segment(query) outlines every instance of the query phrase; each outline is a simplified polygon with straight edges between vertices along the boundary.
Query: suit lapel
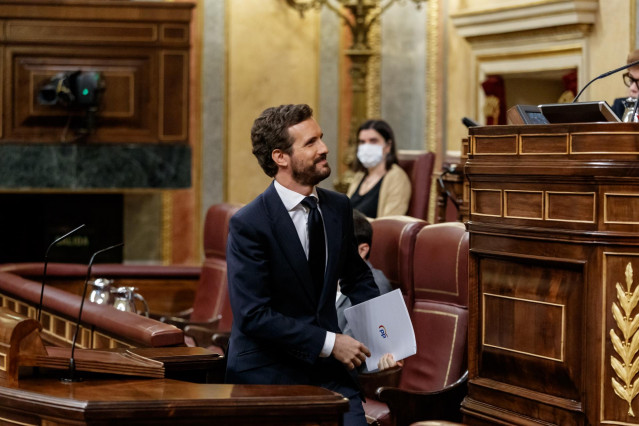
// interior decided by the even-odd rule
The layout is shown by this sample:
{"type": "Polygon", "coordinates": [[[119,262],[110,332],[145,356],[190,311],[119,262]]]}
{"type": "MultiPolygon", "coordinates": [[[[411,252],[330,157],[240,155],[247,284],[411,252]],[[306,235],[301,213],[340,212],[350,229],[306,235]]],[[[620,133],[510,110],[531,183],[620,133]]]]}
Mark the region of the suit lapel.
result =
{"type": "Polygon", "coordinates": [[[315,301],[316,299],[308,263],[303,247],[291,218],[275,189],[272,183],[264,193],[264,200],[266,211],[271,223],[272,233],[290,266],[295,272],[306,293],[311,300],[315,301]]]}

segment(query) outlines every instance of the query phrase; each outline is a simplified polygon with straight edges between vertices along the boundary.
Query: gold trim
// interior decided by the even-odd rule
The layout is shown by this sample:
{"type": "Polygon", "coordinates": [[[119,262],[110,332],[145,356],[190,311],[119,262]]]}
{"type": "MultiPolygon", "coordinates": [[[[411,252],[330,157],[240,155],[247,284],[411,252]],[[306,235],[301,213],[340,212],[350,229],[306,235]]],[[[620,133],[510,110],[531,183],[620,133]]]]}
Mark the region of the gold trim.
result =
{"type": "Polygon", "coordinates": [[[510,352],[527,355],[538,358],[562,362],[564,361],[565,351],[565,324],[566,320],[565,305],[541,301],[520,298],[488,293],[483,293],[482,313],[482,317],[481,321],[482,325],[482,345],[488,347],[499,349],[510,352]],[[561,343],[560,352],[561,354],[559,359],[540,355],[523,351],[520,351],[495,345],[486,344],[485,340],[486,308],[486,297],[488,296],[498,298],[521,301],[530,303],[554,306],[561,308],[561,343]]]}
{"type": "Polygon", "coordinates": [[[7,371],[6,364],[7,357],[6,354],[2,353],[0,353],[0,370],[3,371],[7,371]]]}
{"type": "Polygon", "coordinates": [[[596,200],[596,192],[573,192],[551,191],[545,191],[545,205],[544,220],[556,222],[579,223],[596,223],[596,209],[597,205],[596,200]],[[593,203],[592,220],[579,220],[557,219],[553,219],[549,218],[549,198],[548,200],[550,194],[554,194],[583,195],[592,195],[593,203]]]}
{"type": "MultiPolygon", "coordinates": [[[[195,234],[192,243],[192,249],[195,256],[194,260],[203,259],[203,246],[201,237],[205,231],[202,216],[202,207],[204,195],[202,190],[203,160],[203,150],[202,125],[201,120],[191,120],[187,121],[188,131],[188,142],[192,148],[192,183],[191,187],[194,205],[194,210],[192,214],[195,234]]],[[[191,84],[193,88],[189,87],[189,101],[188,107],[191,117],[202,117],[202,58],[203,54],[202,47],[205,35],[203,13],[195,13],[194,17],[195,21],[193,26],[197,26],[197,34],[191,34],[192,53],[188,58],[193,66],[189,68],[189,74],[193,76],[191,84]]],[[[200,2],[197,7],[204,7],[200,2]]]]}
{"type": "MultiPolygon", "coordinates": [[[[225,43],[224,56],[225,81],[223,83],[224,96],[223,109],[224,118],[223,139],[223,153],[224,159],[221,170],[223,183],[222,186],[223,200],[228,202],[230,189],[229,186],[229,170],[231,162],[230,155],[230,132],[229,128],[230,124],[229,98],[230,86],[229,81],[230,65],[229,61],[230,43],[230,18],[231,14],[229,5],[232,0],[224,0],[225,3],[224,8],[225,15],[224,26],[224,39],[225,43]]],[[[341,156],[340,150],[341,146],[339,141],[340,135],[341,124],[337,123],[337,144],[336,153],[341,156]]],[[[345,59],[343,54],[338,54],[338,74],[342,68],[341,64],[345,59]]],[[[342,120],[339,107],[338,108],[338,120],[342,120]]],[[[344,49],[340,46],[340,52],[344,49]]]]}
{"type": "Polygon", "coordinates": [[[44,422],[40,423],[26,423],[3,417],[0,416],[0,421],[3,423],[8,423],[13,425],[28,426],[35,426],[41,424],[43,425],[48,424],[44,422]]]}
{"type": "Polygon", "coordinates": [[[559,134],[548,134],[542,133],[540,134],[519,134],[519,150],[518,154],[521,156],[540,155],[560,155],[569,153],[569,137],[568,133],[564,134],[565,138],[565,152],[561,153],[553,152],[546,152],[524,153],[523,150],[523,143],[524,143],[523,139],[527,137],[555,137],[559,134]]]}
{"type": "Polygon", "coordinates": [[[550,4],[559,3],[565,3],[565,0],[537,0],[539,1],[527,3],[522,5],[508,6],[495,7],[487,9],[470,10],[466,11],[458,12],[450,15],[451,18],[465,17],[469,17],[482,15],[492,13],[508,11],[513,10],[519,10],[521,9],[550,4]]]}
{"type": "Polygon", "coordinates": [[[470,192],[470,214],[474,214],[479,216],[492,217],[503,217],[503,195],[501,189],[491,189],[471,188],[470,192]],[[500,214],[496,215],[495,214],[477,213],[475,210],[476,199],[475,193],[480,191],[485,192],[498,192],[500,196],[500,214]]]}
{"type": "Polygon", "coordinates": [[[639,325],[639,314],[632,318],[632,313],[639,302],[639,285],[632,290],[633,282],[633,271],[631,262],[628,262],[625,270],[626,286],[625,290],[618,281],[615,286],[619,305],[613,301],[611,308],[614,319],[622,334],[623,341],[611,327],[609,334],[613,349],[621,359],[621,361],[612,354],[610,358],[611,366],[616,374],[619,381],[614,377],[611,378],[611,385],[616,395],[628,403],[628,415],[635,417],[632,407],[632,402],[639,393],[639,378],[634,379],[639,372],[639,362],[633,362],[639,350],[639,339],[635,339],[639,325]]]}
{"type": "MultiPolygon", "coordinates": [[[[376,19],[372,24],[368,33],[368,40],[371,52],[367,65],[366,98],[367,102],[366,109],[368,117],[381,117],[381,50],[382,40],[380,19],[376,19]]],[[[374,16],[382,11],[378,5],[372,13],[374,16]]],[[[358,126],[362,123],[357,123],[356,126],[358,126]]]]}
{"type": "Polygon", "coordinates": [[[455,321],[454,326],[453,337],[451,342],[449,359],[444,382],[444,386],[448,385],[448,379],[450,374],[450,370],[452,365],[452,361],[455,343],[457,335],[457,331],[459,316],[455,314],[445,312],[429,310],[421,309],[414,309],[415,312],[445,316],[452,317],[455,321]]]}
{"type": "Polygon", "coordinates": [[[635,225],[639,224],[636,220],[635,222],[629,221],[609,221],[607,213],[608,211],[608,196],[617,196],[632,197],[639,198],[639,194],[625,193],[603,193],[603,202],[604,204],[603,209],[604,215],[603,222],[606,224],[624,224],[635,225]]]}
{"type": "MultiPolygon", "coordinates": [[[[440,18],[441,12],[441,0],[428,0],[427,4],[426,53],[426,91],[424,95],[426,100],[425,120],[426,126],[426,147],[428,151],[436,153],[434,168],[436,170],[440,168],[441,162],[445,155],[443,144],[444,137],[442,124],[445,106],[442,93],[443,81],[442,73],[444,60],[442,50],[444,45],[441,35],[442,27],[440,18]]],[[[437,209],[437,191],[431,191],[429,204],[428,223],[434,223],[437,209]]],[[[437,187],[434,176],[432,189],[437,187]]]]}
{"type": "Polygon", "coordinates": [[[426,110],[426,122],[428,131],[426,133],[426,146],[428,151],[437,152],[438,136],[441,130],[441,126],[438,110],[444,106],[440,101],[441,97],[441,87],[439,83],[441,76],[441,67],[439,66],[443,59],[440,50],[441,47],[439,18],[440,12],[440,0],[429,0],[427,4],[428,9],[427,14],[427,38],[426,42],[427,56],[426,71],[427,75],[426,82],[427,105],[426,110]]]}
{"type": "MultiPolygon", "coordinates": [[[[72,345],[74,331],[76,324],[75,320],[71,319],[67,319],[47,311],[43,310],[41,323],[43,327],[40,333],[72,345]],[[56,330],[62,330],[62,334],[57,333],[56,330]]],[[[101,337],[109,342],[109,348],[127,347],[132,347],[132,345],[96,330],[92,328],[88,328],[80,325],[79,337],[76,343],[77,347],[84,349],[89,348],[98,348],[96,345],[96,336],[101,337]]],[[[33,319],[36,319],[36,308],[31,305],[14,298],[4,293],[0,293],[0,304],[4,307],[33,319]]]]}
{"type": "Polygon", "coordinates": [[[39,42],[64,41],[80,41],[84,42],[88,41],[115,42],[154,42],[158,40],[158,29],[156,24],[119,23],[115,25],[109,25],[108,23],[98,24],[94,22],[82,21],[84,22],[70,21],[39,21],[17,20],[7,22],[6,29],[7,39],[11,39],[17,41],[39,42]],[[88,31],[79,36],[74,37],[66,36],[56,36],[54,32],[49,32],[47,37],[15,37],[15,30],[21,27],[26,28],[32,28],[37,27],[40,31],[32,32],[38,35],[41,33],[43,28],[50,28],[55,30],[57,28],[84,27],[88,30],[99,28],[104,28],[118,30],[136,28],[150,30],[149,35],[143,36],[125,38],[114,36],[96,36],[94,32],[88,31]],[[13,28],[14,34],[11,33],[13,28]]]}
{"type": "MultiPolygon", "coordinates": [[[[519,59],[546,58],[556,56],[564,56],[573,53],[577,55],[582,54],[582,47],[577,44],[570,44],[566,45],[554,46],[540,50],[536,50],[521,52],[503,53],[481,54],[477,56],[478,63],[488,62],[503,59],[519,59]]],[[[552,70],[553,69],[564,69],[565,67],[550,68],[547,67],[539,69],[526,69],[527,72],[552,70]]]]}
{"type": "Polygon", "coordinates": [[[637,14],[636,5],[636,0],[630,0],[630,26],[629,30],[630,38],[630,51],[636,49],[636,29],[637,31],[636,22],[636,12],[637,14]]]}
{"type": "Polygon", "coordinates": [[[504,204],[503,217],[506,218],[516,219],[539,220],[544,220],[544,191],[518,190],[509,190],[503,189],[504,204]],[[539,213],[539,217],[512,216],[507,214],[508,210],[508,193],[522,193],[539,194],[541,197],[540,203],[541,205],[541,209],[539,213]]]}

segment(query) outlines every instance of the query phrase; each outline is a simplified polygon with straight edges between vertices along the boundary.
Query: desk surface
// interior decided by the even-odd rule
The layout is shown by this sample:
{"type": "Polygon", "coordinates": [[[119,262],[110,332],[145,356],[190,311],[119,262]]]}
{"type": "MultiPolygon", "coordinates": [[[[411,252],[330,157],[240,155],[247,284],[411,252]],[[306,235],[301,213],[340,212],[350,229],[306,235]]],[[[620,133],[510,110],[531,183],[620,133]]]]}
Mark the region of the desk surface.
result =
{"type": "Polygon", "coordinates": [[[116,379],[90,378],[82,382],[64,383],[54,377],[26,377],[13,387],[0,386],[0,417],[29,424],[39,424],[44,420],[63,423],[98,424],[111,422],[145,424],[210,423],[212,417],[224,424],[297,424],[303,422],[331,425],[340,423],[341,414],[348,409],[348,401],[339,394],[317,387],[307,386],[197,384],[167,379],[116,379]]]}

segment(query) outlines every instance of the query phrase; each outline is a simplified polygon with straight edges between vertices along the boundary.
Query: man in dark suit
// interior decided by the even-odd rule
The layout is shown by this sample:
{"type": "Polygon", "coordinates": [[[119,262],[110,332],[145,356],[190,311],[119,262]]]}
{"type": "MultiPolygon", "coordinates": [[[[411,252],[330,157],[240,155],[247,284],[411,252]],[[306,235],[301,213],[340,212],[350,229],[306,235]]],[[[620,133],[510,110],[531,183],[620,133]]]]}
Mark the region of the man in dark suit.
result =
{"type": "Polygon", "coordinates": [[[350,399],[350,411],[343,417],[346,425],[366,425],[354,368],[361,365],[370,354],[366,346],[349,336],[341,334],[337,322],[335,303],[337,283],[340,279],[342,292],[355,304],[365,301],[379,294],[370,270],[358,254],[353,232],[352,211],[347,196],[315,187],[331,173],[326,159],[328,150],[322,139],[323,134],[308,105],[283,105],[267,109],[255,120],[251,133],[253,152],[262,168],[274,181],[262,194],[235,214],[231,220],[227,248],[228,281],[233,320],[227,363],[227,382],[261,384],[308,384],[320,386],[340,393],[350,399]],[[321,250],[308,239],[315,234],[317,227],[307,229],[307,220],[316,224],[315,202],[321,216],[323,232],[321,250]],[[322,252],[321,270],[310,271],[316,264],[318,250],[322,252]]]}

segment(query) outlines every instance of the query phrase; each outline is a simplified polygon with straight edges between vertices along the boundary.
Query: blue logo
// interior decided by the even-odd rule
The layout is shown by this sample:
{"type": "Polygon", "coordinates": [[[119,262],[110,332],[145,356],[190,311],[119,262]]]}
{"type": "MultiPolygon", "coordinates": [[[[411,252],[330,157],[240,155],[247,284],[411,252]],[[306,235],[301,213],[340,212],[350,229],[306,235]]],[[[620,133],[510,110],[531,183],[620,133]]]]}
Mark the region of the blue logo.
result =
{"type": "Polygon", "coordinates": [[[381,325],[378,328],[382,338],[384,338],[384,339],[388,337],[385,326],[381,325]]]}

